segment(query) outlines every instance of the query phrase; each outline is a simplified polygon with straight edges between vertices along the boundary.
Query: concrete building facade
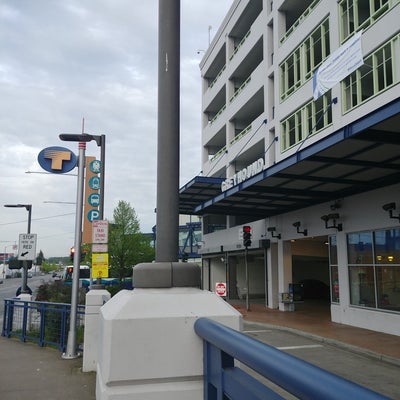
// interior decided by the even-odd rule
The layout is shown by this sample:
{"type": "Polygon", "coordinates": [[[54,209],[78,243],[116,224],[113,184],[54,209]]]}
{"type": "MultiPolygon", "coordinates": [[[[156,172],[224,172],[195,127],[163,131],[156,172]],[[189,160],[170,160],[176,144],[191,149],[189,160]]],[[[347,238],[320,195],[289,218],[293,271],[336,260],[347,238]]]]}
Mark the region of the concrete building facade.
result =
{"type": "Polygon", "coordinates": [[[228,299],[247,298],[265,302],[266,307],[290,310],[292,306],[284,293],[302,291],[299,298],[328,297],[332,321],[399,335],[400,309],[400,81],[400,1],[314,0],[235,0],[201,62],[202,92],[202,174],[186,184],[180,191],[180,212],[202,216],[202,253],[203,288],[213,290],[217,282],[227,282],[228,299]],[[251,247],[243,247],[242,233],[244,225],[252,227],[251,247]]]}

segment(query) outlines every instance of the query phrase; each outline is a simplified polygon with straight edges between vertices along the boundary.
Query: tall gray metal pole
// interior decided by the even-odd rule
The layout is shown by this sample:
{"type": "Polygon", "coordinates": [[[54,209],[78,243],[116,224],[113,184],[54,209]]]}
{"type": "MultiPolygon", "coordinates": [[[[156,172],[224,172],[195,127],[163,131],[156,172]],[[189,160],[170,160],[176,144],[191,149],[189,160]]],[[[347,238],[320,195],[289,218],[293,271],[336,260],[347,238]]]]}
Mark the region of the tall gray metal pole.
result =
{"type": "Polygon", "coordinates": [[[158,141],[157,164],[157,193],[156,244],[156,262],[174,262],[178,260],[179,203],[179,139],[180,107],[179,103],[180,77],[180,0],[159,0],[159,24],[158,75],[158,141]]]}
{"type": "MultiPolygon", "coordinates": [[[[23,275],[21,291],[21,293],[28,293],[28,287],[27,283],[28,275],[28,261],[23,261],[23,272],[22,270],[23,275]]],[[[31,232],[31,219],[32,205],[25,205],[26,210],[27,208],[28,214],[28,220],[27,233],[30,234],[31,232]]]]}
{"type": "Polygon", "coordinates": [[[100,159],[101,163],[100,182],[100,200],[99,215],[99,219],[102,220],[104,219],[104,203],[105,181],[105,144],[106,138],[104,134],[102,134],[100,138],[100,148],[101,154],[100,159]]]}
{"type": "Polygon", "coordinates": [[[76,350],[77,348],[77,341],[76,337],[77,329],[77,312],[78,300],[79,278],[81,252],[82,230],[83,197],[84,189],[84,175],[86,142],[79,142],[78,171],[76,205],[75,228],[75,239],[74,246],[75,250],[74,255],[72,281],[71,306],[70,317],[70,322],[66,350],[64,354],[63,352],[62,358],[67,359],[73,359],[79,357],[79,355],[76,350]]]}

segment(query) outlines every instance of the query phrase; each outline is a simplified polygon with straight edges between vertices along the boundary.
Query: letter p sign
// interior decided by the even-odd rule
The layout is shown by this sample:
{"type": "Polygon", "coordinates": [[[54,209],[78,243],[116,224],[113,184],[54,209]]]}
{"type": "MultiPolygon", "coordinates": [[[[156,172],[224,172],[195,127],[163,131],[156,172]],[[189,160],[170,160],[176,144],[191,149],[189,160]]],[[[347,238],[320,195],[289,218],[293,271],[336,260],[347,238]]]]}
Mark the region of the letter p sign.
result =
{"type": "Polygon", "coordinates": [[[87,217],[90,222],[93,222],[93,220],[98,220],[99,218],[99,211],[95,209],[93,209],[88,212],[87,217]]]}

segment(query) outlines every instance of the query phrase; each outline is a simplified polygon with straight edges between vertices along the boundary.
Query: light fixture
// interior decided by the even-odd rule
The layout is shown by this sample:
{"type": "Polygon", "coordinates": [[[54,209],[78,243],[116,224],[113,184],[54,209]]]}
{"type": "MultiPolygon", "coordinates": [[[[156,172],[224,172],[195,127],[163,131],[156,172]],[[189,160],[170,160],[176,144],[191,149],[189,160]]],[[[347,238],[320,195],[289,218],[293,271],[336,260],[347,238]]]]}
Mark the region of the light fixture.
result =
{"type": "Polygon", "coordinates": [[[276,227],[270,227],[266,229],[268,230],[266,231],[270,232],[272,237],[279,239],[281,239],[281,234],[277,234],[277,235],[274,234],[276,230],[276,227]]]}
{"type": "Polygon", "coordinates": [[[321,216],[321,218],[325,223],[325,228],[328,229],[333,228],[339,230],[337,231],[342,231],[343,227],[341,223],[337,224],[336,220],[340,218],[340,215],[337,213],[334,213],[330,214],[321,216]],[[329,221],[331,221],[331,225],[329,225],[329,221]]]}
{"type": "Polygon", "coordinates": [[[309,235],[308,234],[308,231],[309,230],[305,229],[302,231],[300,231],[301,222],[299,221],[297,221],[293,223],[293,226],[296,227],[297,231],[297,233],[302,234],[305,236],[309,235]]]}
{"type": "Polygon", "coordinates": [[[383,210],[389,212],[389,217],[394,219],[398,219],[400,222],[400,214],[398,215],[393,215],[393,212],[396,208],[396,203],[394,202],[390,202],[392,203],[388,203],[382,206],[383,210]]]}

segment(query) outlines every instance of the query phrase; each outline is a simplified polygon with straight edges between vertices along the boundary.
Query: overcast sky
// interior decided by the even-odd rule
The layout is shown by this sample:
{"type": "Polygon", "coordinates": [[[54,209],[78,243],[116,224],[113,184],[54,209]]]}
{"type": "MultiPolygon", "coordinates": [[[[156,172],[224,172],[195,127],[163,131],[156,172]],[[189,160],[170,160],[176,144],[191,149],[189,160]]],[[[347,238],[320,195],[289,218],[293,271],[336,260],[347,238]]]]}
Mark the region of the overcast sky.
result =
{"type": "MultiPolygon", "coordinates": [[[[43,171],[37,162],[37,154],[48,146],[64,146],[78,153],[77,144],[59,141],[59,133],[81,133],[83,117],[86,133],[106,136],[105,218],[112,220],[112,213],[120,199],[129,202],[138,215],[142,231],[150,232],[155,223],[156,189],[157,89],[157,46],[158,2],[154,0],[141,1],[123,0],[1,0],[0,5],[0,136],[1,140],[0,169],[0,252],[12,252],[12,246],[27,229],[27,211],[23,208],[4,208],[4,204],[32,204],[32,232],[38,235],[37,252],[43,250],[45,257],[67,255],[74,242],[75,205],[46,202],[76,202],[76,177],[67,175],[27,173],[43,171]]],[[[208,47],[209,33],[212,39],[232,3],[232,0],[181,0],[181,150],[180,185],[184,184],[201,171],[201,129],[200,120],[201,86],[199,64],[203,53],[197,51],[208,47]]],[[[86,155],[101,156],[94,141],[87,145],[86,155]]]]}

